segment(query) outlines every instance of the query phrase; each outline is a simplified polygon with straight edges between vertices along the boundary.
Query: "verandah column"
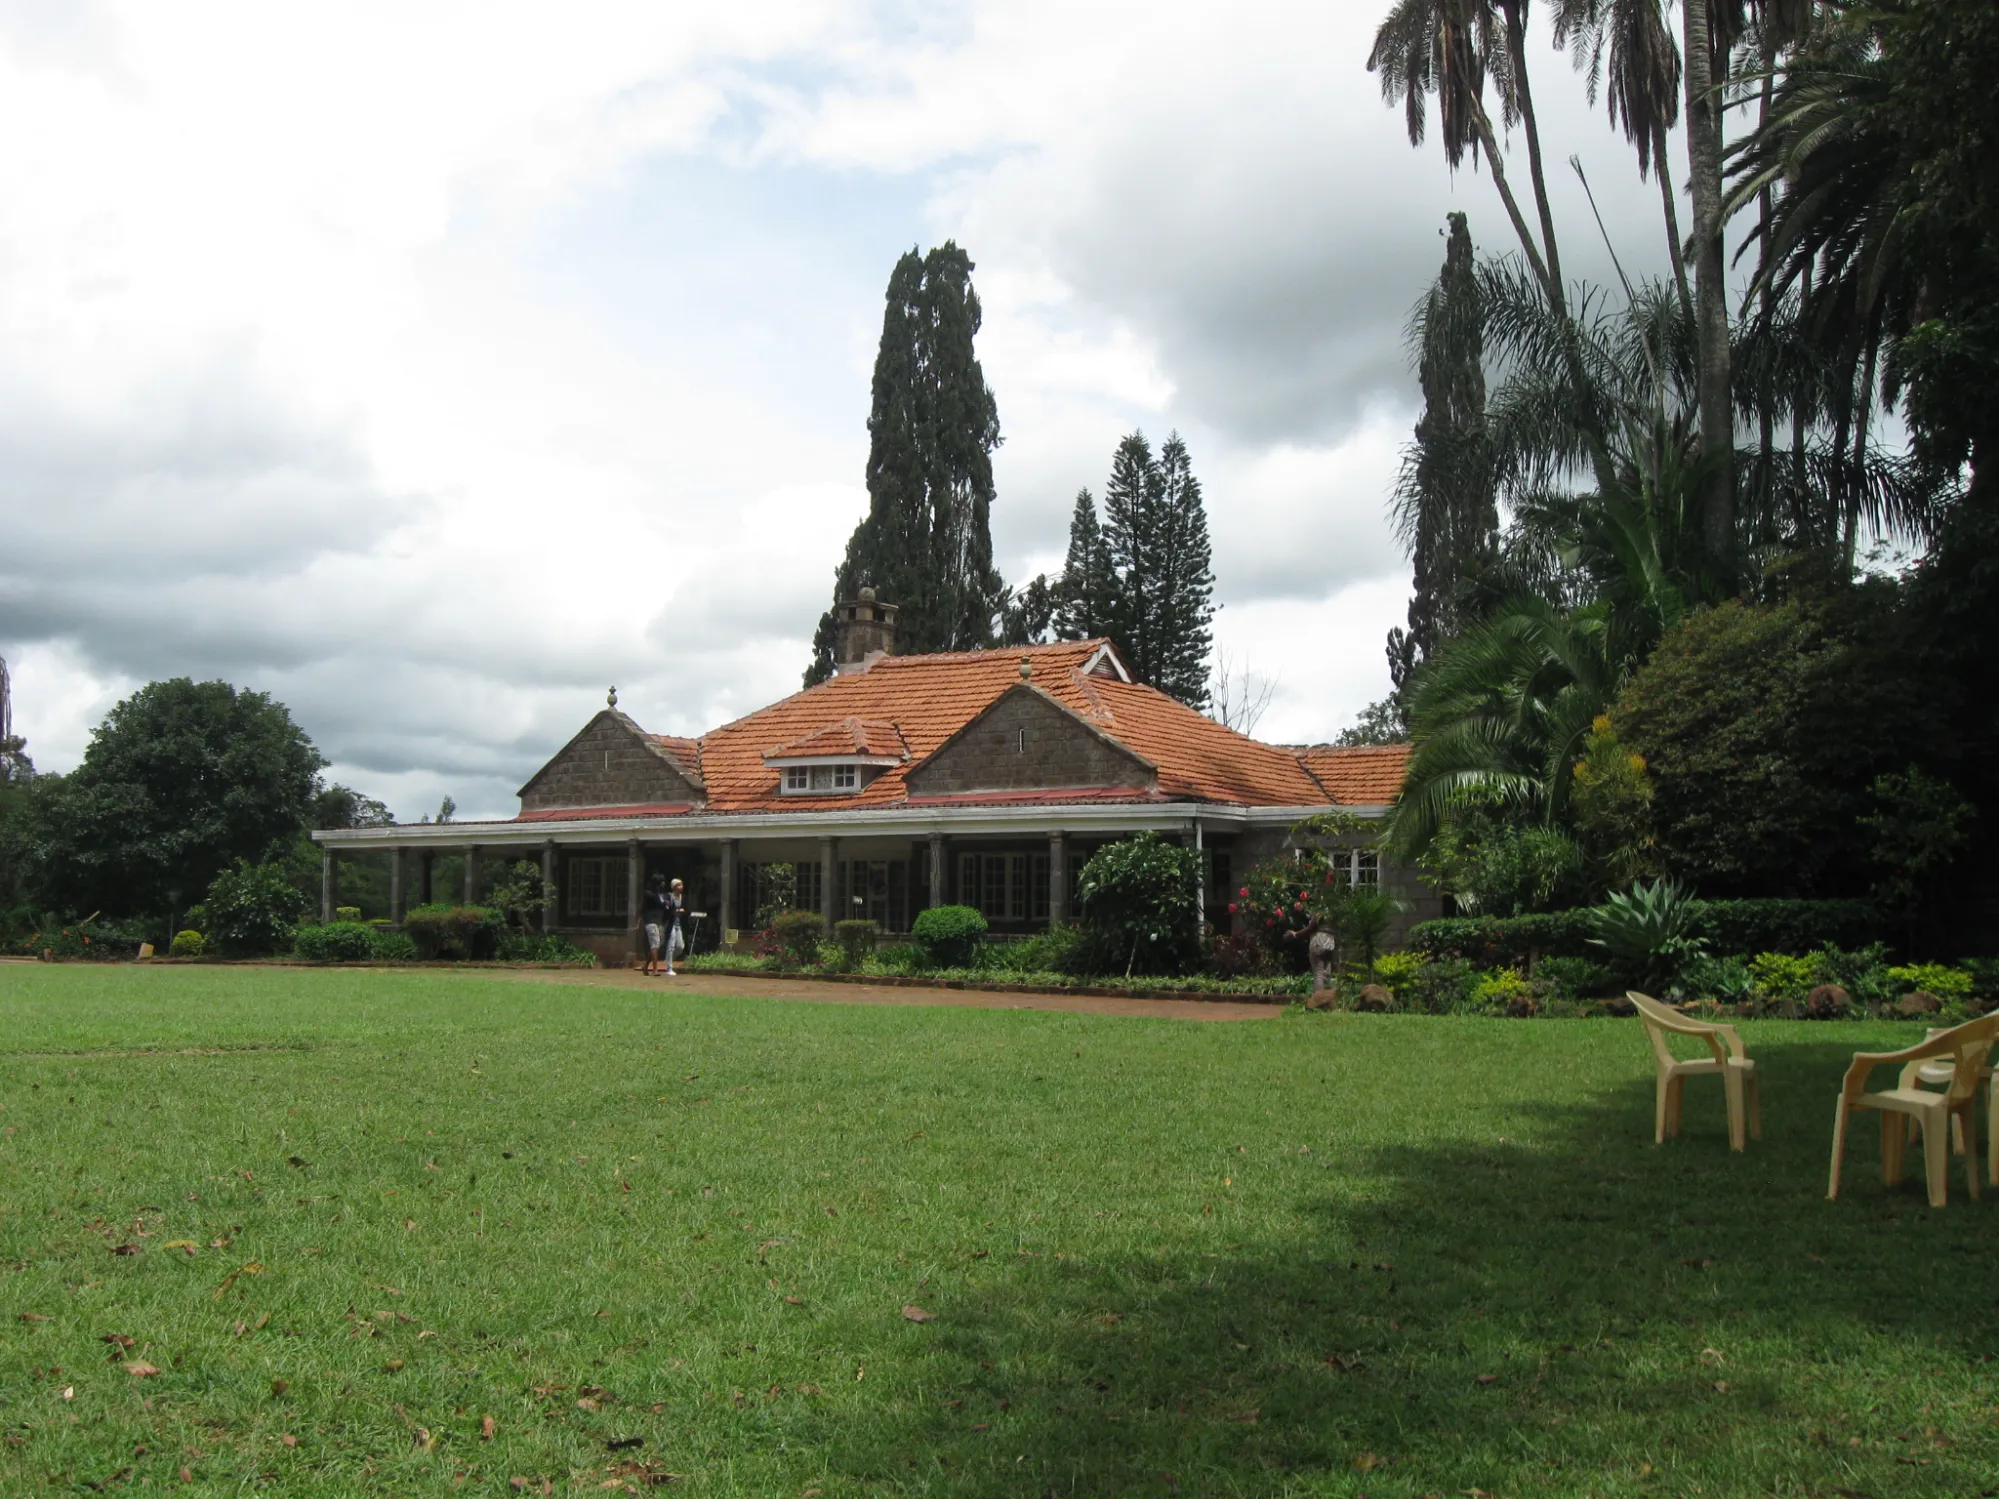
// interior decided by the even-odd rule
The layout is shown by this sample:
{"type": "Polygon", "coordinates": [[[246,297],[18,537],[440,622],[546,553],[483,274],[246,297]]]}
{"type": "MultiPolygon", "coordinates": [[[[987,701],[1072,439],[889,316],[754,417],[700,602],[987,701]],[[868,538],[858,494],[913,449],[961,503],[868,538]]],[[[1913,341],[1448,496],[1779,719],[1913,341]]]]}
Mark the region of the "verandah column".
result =
{"type": "Polygon", "coordinates": [[[333,922],[338,900],[338,872],[336,856],[330,847],[322,846],[322,870],[321,923],[333,922]]]}
{"type": "Polygon", "coordinates": [[[719,861],[720,877],[719,922],[720,941],[726,945],[729,932],[735,925],[734,899],[738,853],[738,841],[734,839],[720,840],[719,861]]]}
{"type": "Polygon", "coordinates": [[[1064,832],[1051,830],[1049,837],[1049,920],[1051,930],[1062,925],[1067,919],[1067,891],[1066,842],[1064,832]]]}
{"type": "Polygon", "coordinates": [[[627,899],[626,903],[628,932],[635,954],[640,949],[640,903],[643,868],[643,853],[640,841],[635,838],[627,842],[627,899]]]}
{"type": "Polygon", "coordinates": [[[399,845],[391,851],[389,873],[389,906],[388,919],[392,925],[400,925],[404,917],[406,905],[406,886],[407,850],[399,845]]]}
{"type": "Polygon", "coordinates": [[[928,838],[930,873],[929,906],[933,908],[947,904],[948,885],[946,871],[946,841],[942,832],[932,832],[928,838]]]}
{"type": "Polygon", "coordinates": [[[433,850],[423,850],[419,856],[420,888],[420,905],[431,905],[434,900],[434,869],[435,855],[433,850]]]}
{"type": "Polygon", "coordinates": [[[463,905],[470,906],[476,904],[479,867],[479,850],[477,845],[467,845],[464,851],[463,905]]]}
{"type": "Polygon", "coordinates": [[[556,884],[556,847],[553,839],[546,839],[541,846],[541,873],[542,891],[541,930],[546,937],[553,929],[557,899],[556,884]]]}
{"type": "Polygon", "coordinates": [[[838,919],[834,873],[834,864],[837,854],[838,840],[830,837],[820,839],[820,853],[821,915],[829,931],[838,919]]]}

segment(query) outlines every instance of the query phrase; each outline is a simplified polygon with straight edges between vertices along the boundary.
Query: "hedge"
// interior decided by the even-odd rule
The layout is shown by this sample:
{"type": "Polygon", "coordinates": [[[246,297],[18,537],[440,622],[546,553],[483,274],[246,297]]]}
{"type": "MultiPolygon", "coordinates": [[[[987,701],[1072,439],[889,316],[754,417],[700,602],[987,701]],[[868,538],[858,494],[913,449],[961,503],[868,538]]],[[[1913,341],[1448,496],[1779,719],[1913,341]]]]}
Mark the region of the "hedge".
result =
{"type": "MultiPolygon", "coordinates": [[[[1879,914],[1865,902],[1849,900],[1745,899],[1692,903],[1691,931],[1716,954],[1805,953],[1829,943],[1844,948],[1858,948],[1883,936],[1879,914]]],[[[1431,957],[1461,957],[1481,967],[1521,966],[1533,959],[1552,956],[1601,958],[1601,951],[1590,944],[1592,907],[1511,918],[1450,918],[1419,923],[1409,931],[1408,946],[1431,957]]]]}

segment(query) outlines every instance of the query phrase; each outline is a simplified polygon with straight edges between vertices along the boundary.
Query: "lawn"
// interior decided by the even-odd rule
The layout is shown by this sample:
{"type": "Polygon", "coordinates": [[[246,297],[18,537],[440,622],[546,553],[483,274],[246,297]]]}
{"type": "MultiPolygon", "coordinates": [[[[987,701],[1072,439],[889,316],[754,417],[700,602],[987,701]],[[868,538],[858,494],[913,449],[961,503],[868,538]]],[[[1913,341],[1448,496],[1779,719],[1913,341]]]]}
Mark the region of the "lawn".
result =
{"type": "Polygon", "coordinates": [[[1886,1025],[1745,1024],[1763,1072],[1767,1140],[1731,1157],[1716,1083],[1690,1083],[1684,1139],[1651,1145],[1651,1063],[1636,1023],[1302,1015],[1219,1025],[1014,1011],[850,1006],[545,984],[470,974],[0,965],[0,1487],[10,1492],[841,1493],[1979,1493],[1999,1476],[1999,1199],[1929,1210],[1919,1180],[1884,1190],[1871,1128],[1856,1132],[1846,1198],[1823,1200],[1833,1099],[1847,1053],[1916,1034],[1886,1025]]]}

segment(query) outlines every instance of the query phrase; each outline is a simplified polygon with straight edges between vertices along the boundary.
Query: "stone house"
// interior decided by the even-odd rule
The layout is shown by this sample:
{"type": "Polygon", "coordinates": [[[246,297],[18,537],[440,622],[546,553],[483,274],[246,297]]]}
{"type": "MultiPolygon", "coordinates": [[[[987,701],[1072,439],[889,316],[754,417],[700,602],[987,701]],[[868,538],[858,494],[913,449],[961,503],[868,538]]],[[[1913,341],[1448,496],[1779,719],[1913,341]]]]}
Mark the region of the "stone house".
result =
{"type": "MultiPolygon", "coordinates": [[[[710,939],[734,940],[767,898],[775,866],[790,866],[795,902],[827,918],[866,917],[899,934],[930,904],[977,906],[997,933],[1024,934],[1066,920],[1079,869],[1100,844],[1149,829],[1196,846],[1206,858],[1201,916],[1222,931],[1236,876],[1291,847],[1290,830],[1303,818],[1337,807],[1367,820],[1382,817],[1400,786],[1409,748],[1268,745],[1227,728],[1132,678],[1107,639],[908,657],[892,653],[896,608],[865,591],[842,609],[835,676],[695,739],[649,733],[610,701],[520,789],[520,812],[511,820],[320,831],[327,916],[337,902],[339,855],[383,850],[390,856],[392,916],[433,895],[432,866],[440,855],[464,856],[465,899],[471,901],[482,860],[538,860],[546,897],[542,922],[616,961],[633,949],[639,894],[652,873],[681,878],[710,939]]],[[[1352,880],[1383,885],[1409,902],[1408,922],[1438,914],[1439,903],[1410,875],[1358,845],[1326,851],[1352,880]]]]}

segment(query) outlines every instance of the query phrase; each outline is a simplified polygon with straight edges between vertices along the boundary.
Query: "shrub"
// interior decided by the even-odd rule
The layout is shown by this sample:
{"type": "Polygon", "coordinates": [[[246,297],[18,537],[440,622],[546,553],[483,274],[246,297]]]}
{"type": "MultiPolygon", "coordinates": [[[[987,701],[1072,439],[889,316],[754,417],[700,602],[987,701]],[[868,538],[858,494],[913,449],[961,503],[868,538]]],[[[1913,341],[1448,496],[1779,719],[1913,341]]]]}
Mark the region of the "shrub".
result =
{"type": "Polygon", "coordinates": [[[777,944],[778,955],[791,965],[802,967],[816,963],[825,933],[824,919],[816,912],[789,911],[777,916],[770,929],[777,944]]]}
{"type": "Polygon", "coordinates": [[[1529,993],[1528,983],[1517,969],[1505,967],[1478,976],[1472,986],[1468,1000],[1459,1007],[1483,1014],[1503,1014],[1511,1001],[1529,993]]]}
{"type": "Polygon", "coordinates": [[[596,955],[560,934],[521,933],[510,928],[502,933],[496,945],[496,955],[501,961],[511,962],[595,967],[596,955]]]}
{"type": "Polygon", "coordinates": [[[1397,990],[1398,997],[1408,1008],[1430,1014],[1452,1014],[1468,1008],[1479,976],[1470,964],[1461,958],[1446,957],[1425,961],[1403,988],[1397,990]]]}
{"type": "Polygon", "coordinates": [[[360,923],[362,919],[361,909],[357,906],[339,906],[335,908],[334,919],[335,923],[360,923]]]}
{"type": "Polygon", "coordinates": [[[1224,933],[1215,937],[1211,945],[1209,963],[1217,977],[1227,980],[1273,975],[1280,971],[1277,958],[1268,947],[1247,934],[1224,933]]]}
{"type": "Polygon", "coordinates": [[[881,930],[875,921],[863,919],[846,919],[835,924],[834,936],[842,951],[842,958],[847,970],[857,969],[874,950],[881,930]]]}
{"type": "Polygon", "coordinates": [[[1886,968],[1885,974],[1889,985],[1899,994],[1920,990],[1934,995],[1947,1006],[1960,1005],[1971,997],[1973,986],[1973,975],[1965,969],[1947,965],[1930,963],[1886,968]]]}
{"type": "Polygon", "coordinates": [[[877,951],[874,960],[875,967],[887,973],[912,975],[920,971],[925,965],[925,951],[918,945],[912,942],[898,944],[877,951]]]}
{"type": "Polygon", "coordinates": [[[296,930],[293,950],[301,958],[316,962],[362,961],[375,957],[375,935],[369,927],[356,921],[343,921],[329,924],[302,926],[296,930]]]}
{"type": "Polygon", "coordinates": [[[254,866],[239,858],[232,867],[216,877],[204,902],[208,938],[223,955],[231,957],[257,957],[282,952],[291,945],[293,930],[307,907],[306,897],[290,882],[282,865],[274,861],[254,866]]]}
{"type": "Polygon", "coordinates": [[[1682,963],[1700,954],[1706,943],[1691,933],[1692,922],[1687,893],[1677,882],[1661,879],[1648,884],[1634,883],[1629,893],[1614,892],[1592,913],[1590,944],[1604,950],[1622,967],[1649,983],[1674,974],[1682,963]]]}
{"type": "Polygon", "coordinates": [[[418,957],[416,944],[410,936],[404,932],[378,929],[372,932],[372,955],[378,962],[415,962],[418,957]]]}
{"type": "Polygon", "coordinates": [[[1812,957],[1766,952],[1751,957],[1747,966],[1758,991],[1770,1000],[1782,1003],[1797,1003],[1819,982],[1817,965],[1812,957]]]}
{"type": "MultiPolygon", "coordinates": [[[[1864,902],[1845,900],[1746,899],[1729,901],[1688,901],[1688,936],[1704,939],[1713,951],[1728,953],[1804,953],[1829,943],[1856,948],[1877,936],[1880,922],[1873,908],[1864,902]]],[[[1545,956],[1592,957],[1592,907],[1506,919],[1482,917],[1440,919],[1418,924],[1409,931],[1409,945],[1431,956],[1458,956],[1485,967],[1502,964],[1535,965],[1545,956]]]]}
{"type": "Polygon", "coordinates": [[[1100,847],[1084,866],[1076,887],[1085,924],[1115,942],[1122,956],[1124,973],[1177,973],[1187,969],[1199,946],[1200,861],[1194,850],[1170,843],[1155,833],[1144,833],[1100,847]]]}
{"type": "Polygon", "coordinates": [[[1758,982],[1749,965],[1737,957],[1700,956],[1682,967],[1678,989],[1686,997],[1713,1000],[1724,1003],[1740,1003],[1754,999],[1758,982]]]}
{"type": "Polygon", "coordinates": [[[930,967],[953,968],[970,966],[977,945],[988,929],[984,915],[974,908],[963,906],[941,906],[927,909],[916,918],[911,935],[922,951],[925,965],[930,967]]]}
{"type": "Polygon", "coordinates": [[[1374,981],[1388,988],[1402,1001],[1412,994],[1428,962],[1421,954],[1412,952],[1385,954],[1376,960],[1372,970],[1374,981]]]}
{"type": "Polygon", "coordinates": [[[1536,978],[1545,981],[1559,997],[1572,1000],[1580,1000],[1612,992],[1615,988],[1613,976],[1607,967],[1587,959],[1564,956],[1555,956],[1543,960],[1536,972],[1536,978]]]}
{"type": "Polygon", "coordinates": [[[206,950],[206,941],[201,933],[190,928],[176,934],[172,940],[170,952],[173,957],[182,958],[200,958],[206,950]]]}
{"type": "Polygon", "coordinates": [[[415,946],[418,957],[426,961],[443,960],[494,959],[506,928],[500,914],[481,907],[434,903],[413,908],[406,914],[404,927],[415,946]]]}
{"type": "Polygon", "coordinates": [[[1506,919],[1483,917],[1439,919],[1418,924],[1408,933],[1411,947],[1431,957],[1455,957],[1486,966],[1508,962],[1524,967],[1546,954],[1580,957],[1589,956],[1588,940],[1591,935],[1591,907],[1572,910],[1506,919]]]}

